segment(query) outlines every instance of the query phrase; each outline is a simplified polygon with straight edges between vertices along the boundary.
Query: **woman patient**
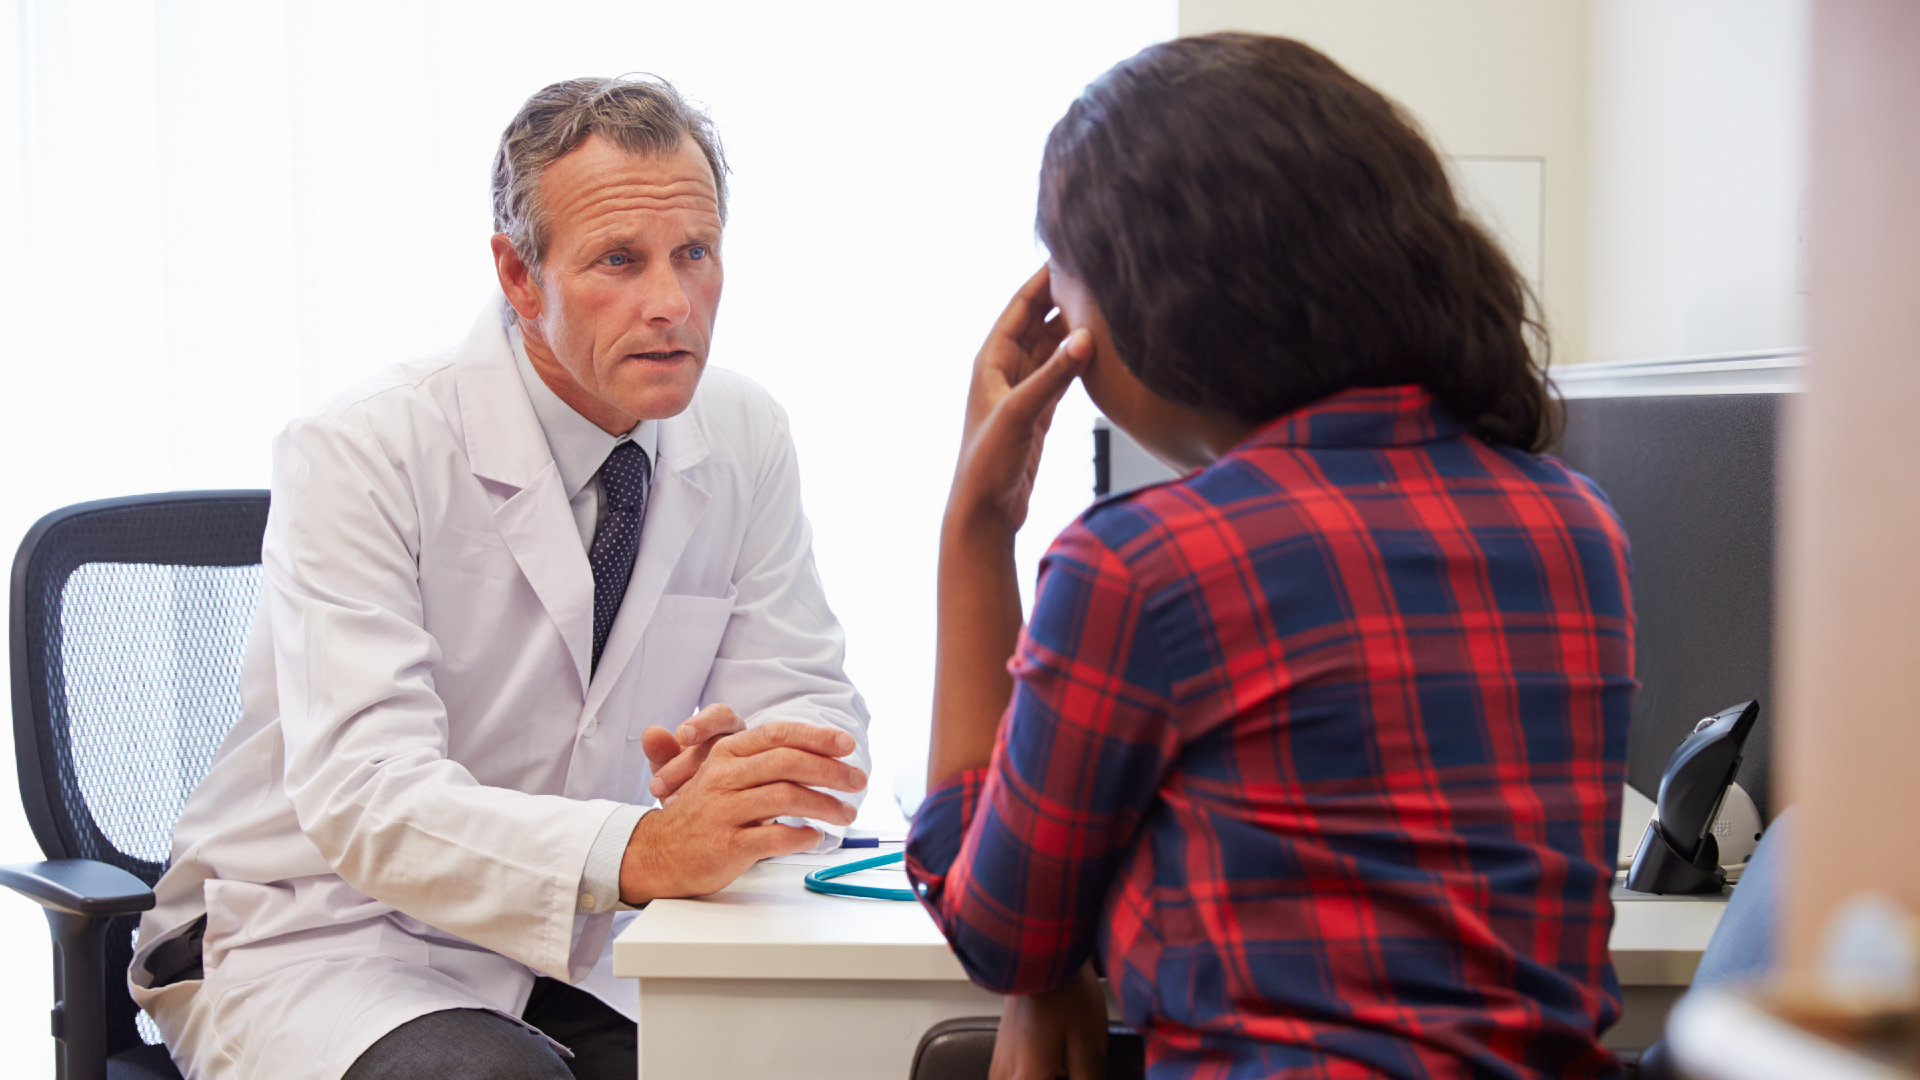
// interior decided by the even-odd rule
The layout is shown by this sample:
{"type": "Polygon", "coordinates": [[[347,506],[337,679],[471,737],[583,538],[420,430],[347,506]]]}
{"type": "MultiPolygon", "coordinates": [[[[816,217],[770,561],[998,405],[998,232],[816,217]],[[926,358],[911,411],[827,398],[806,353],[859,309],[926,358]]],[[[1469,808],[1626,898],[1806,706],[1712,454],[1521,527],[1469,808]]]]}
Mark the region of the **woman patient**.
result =
{"type": "Polygon", "coordinates": [[[1265,36],[1219,35],[1154,45],[1093,82],[1052,131],[1042,165],[1037,227],[1051,261],[1020,290],[980,351],[941,542],[937,684],[928,797],[914,823],[907,862],[916,887],[975,981],[1010,997],[996,1051],[996,1077],[1099,1076],[1106,1035],[1097,961],[1128,1022],[1145,1036],[1151,1077],[1590,1077],[1619,1071],[1596,1037],[1618,1014],[1609,896],[1633,677],[1627,541],[1603,493],[1543,452],[1556,432],[1521,278],[1458,204],[1437,156],[1395,105],[1304,44],[1265,36]],[[1108,418],[1185,478],[1099,502],[1053,542],[1024,629],[1013,552],[1053,405],[1076,376],[1108,418]]]}

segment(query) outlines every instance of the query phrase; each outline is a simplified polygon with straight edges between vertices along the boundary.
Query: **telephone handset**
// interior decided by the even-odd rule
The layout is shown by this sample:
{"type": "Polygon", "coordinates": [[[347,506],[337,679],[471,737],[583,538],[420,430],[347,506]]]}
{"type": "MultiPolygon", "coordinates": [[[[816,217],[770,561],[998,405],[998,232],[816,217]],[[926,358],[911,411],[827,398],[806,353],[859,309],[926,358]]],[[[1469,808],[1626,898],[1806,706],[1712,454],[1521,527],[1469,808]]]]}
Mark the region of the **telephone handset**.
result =
{"type": "Polygon", "coordinates": [[[1669,894],[1718,893],[1726,878],[1719,864],[1718,844],[1711,831],[1741,763],[1745,743],[1759,717],[1758,701],[1748,701],[1701,720],[1673,753],[1660,782],[1655,815],[1637,851],[1625,884],[1629,890],[1669,894]]]}

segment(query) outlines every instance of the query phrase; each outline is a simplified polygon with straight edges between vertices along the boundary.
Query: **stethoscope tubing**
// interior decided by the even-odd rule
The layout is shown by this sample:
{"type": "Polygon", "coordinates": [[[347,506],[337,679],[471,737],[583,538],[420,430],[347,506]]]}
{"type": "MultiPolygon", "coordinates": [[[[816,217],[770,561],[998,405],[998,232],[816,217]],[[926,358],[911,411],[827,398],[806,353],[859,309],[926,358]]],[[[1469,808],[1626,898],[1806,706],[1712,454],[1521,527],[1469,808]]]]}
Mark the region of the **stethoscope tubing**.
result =
{"type": "Polygon", "coordinates": [[[804,884],[809,891],[829,895],[900,901],[912,901],[916,899],[912,891],[905,889],[884,888],[836,882],[832,879],[869,869],[895,864],[904,861],[904,852],[898,851],[813,871],[805,876],[804,884]]]}

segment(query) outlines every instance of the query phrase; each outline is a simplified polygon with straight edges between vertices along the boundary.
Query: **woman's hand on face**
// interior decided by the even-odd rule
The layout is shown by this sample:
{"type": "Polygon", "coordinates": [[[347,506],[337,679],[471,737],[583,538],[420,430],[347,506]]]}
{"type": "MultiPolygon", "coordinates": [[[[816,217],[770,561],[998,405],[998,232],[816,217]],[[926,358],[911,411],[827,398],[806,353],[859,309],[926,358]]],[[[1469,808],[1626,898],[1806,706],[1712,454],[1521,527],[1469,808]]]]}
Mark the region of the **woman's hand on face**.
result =
{"type": "Polygon", "coordinates": [[[989,1074],[990,1080],[1052,1080],[1063,1076],[1073,1080],[1100,1080],[1105,1077],[1108,1038],[1105,994],[1089,962],[1062,986],[1038,995],[1007,997],[994,1045],[989,1074]]]}
{"type": "Polygon", "coordinates": [[[1046,434],[1058,402],[1092,356],[1092,340],[1084,329],[1068,334],[1062,316],[1047,317],[1053,309],[1048,270],[1043,266],[1020,289],[994,326],[975,361],[961,450],[947,510],[949,520],[991,525],[1013,534],[1024,521],[1046,434]]]}

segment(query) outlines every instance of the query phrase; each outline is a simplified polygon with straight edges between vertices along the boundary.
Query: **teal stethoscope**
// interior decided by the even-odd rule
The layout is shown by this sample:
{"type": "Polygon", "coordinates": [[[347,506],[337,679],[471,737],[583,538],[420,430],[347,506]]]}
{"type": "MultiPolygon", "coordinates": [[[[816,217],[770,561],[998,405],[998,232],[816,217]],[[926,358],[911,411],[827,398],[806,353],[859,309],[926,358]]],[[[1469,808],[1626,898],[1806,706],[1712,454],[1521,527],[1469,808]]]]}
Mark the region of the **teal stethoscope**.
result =
{"type": "Polygon", "coordinates": [[[898,851],[841,865],[815,870],[805,876],[804,883],[807,890],[820,894],[900,901],[914,901],[916,895],[909,889],[886,888],[840,883],[833,879],[864,870],[895,864],[903,861],[904,853],[898,851]]]}

